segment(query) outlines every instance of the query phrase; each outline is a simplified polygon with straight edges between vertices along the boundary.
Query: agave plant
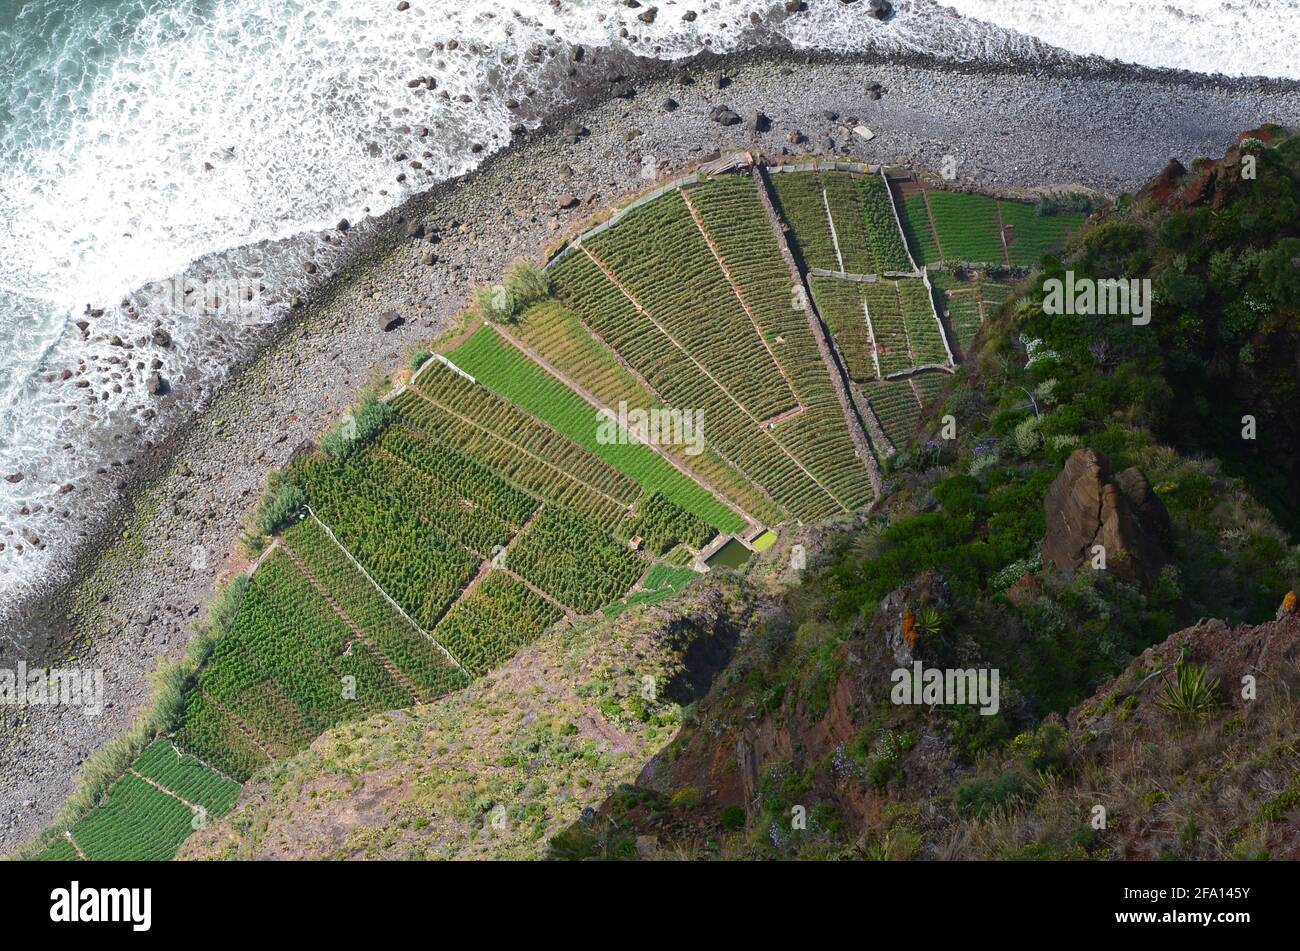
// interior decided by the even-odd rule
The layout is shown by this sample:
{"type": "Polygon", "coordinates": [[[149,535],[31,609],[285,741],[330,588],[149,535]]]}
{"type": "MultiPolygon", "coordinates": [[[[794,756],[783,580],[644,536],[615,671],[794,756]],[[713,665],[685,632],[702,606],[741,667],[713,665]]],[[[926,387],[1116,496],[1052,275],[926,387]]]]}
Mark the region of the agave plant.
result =
{"type": "Polygon", "coordinates": [[[1218,679],[1208,679],[1206,666],[1180,660],[1175,664],[1173,679],[1166,683],[1164,694],[1157,701],[1157,706],[1181,719],[1202,719],[1218,704],[1216,694],[1218,679]]]}
{"type": "Polygon", "coordinates": [[[922,632],[929,635],[937,635],[943,631],[944,617],[941,611],[933,606],[927,606],[917,612],[915,622],[918,629],[922,632]]]}

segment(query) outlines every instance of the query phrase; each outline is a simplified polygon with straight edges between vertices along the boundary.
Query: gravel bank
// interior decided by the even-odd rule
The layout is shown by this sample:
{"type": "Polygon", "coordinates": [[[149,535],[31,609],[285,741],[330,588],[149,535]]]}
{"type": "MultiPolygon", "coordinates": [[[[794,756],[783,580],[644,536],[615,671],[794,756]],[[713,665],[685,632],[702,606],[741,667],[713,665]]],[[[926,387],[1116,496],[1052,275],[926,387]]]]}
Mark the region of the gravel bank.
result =
{"type": "MultiPolygon", "coordinates": [[[[0,852],[26,841],[54,816],[72,788],[78,763],[124,729],[148,698],[147,672],[182,652],[218,578],[242,567],[232,555],[242,520],[269,472],[328,425],[370,379],[403,365],[406,352],[433,337],[466,302],[473,286],[494,280],[514,257],[533,256],[603,206],[721,151],[755,147],[769,154],[847,155],[862,162],[898,162],[937,170],[947,154],[958,160],[959,181],[1010,190],[1071,183],[1110,192],[1139,186],[1173,157],[1221,153],[1238,132],[1266,121],[1300,124],[1300,93],[1288,83],[1198,79],[1088,63],[1078,70],[961,70],[922,62],[900,63],[770,55],[662,67],[645,76],[624,62],[634,95],[591,102],[525,136],[466,177],[437,186],[381,220],[353,229],[343,236],[342,267],[201,414],[175,434],[140,475],[129,512],[100,535],[73,587],[56,592],[34,624],[45,659],[73,654],[77,664],[105,670],[108,705],[102,717],[89,718],[74,709],[0,708],[0,852]],[[709,116],[722,103],[743,120],[725,127],[709,116]],[[767,132],[753,132],[748,121],[757,108],[771,120],[767,132]],[[848,130],[861,122],[876,135],[866,142],[848,130]],[[395,311],[401,325],[381,331],[381,317],[395,311]],[[408,237],[410,221],[424,222],[424,238],[408,237]],[[875,82],[884,88],[877,101],[868,92],[875,82]],[[587,131],[566,137],[570,122],[587,131]]],[[[0,667],[17,663],[13,651],[0,656],[0,667]]]]}

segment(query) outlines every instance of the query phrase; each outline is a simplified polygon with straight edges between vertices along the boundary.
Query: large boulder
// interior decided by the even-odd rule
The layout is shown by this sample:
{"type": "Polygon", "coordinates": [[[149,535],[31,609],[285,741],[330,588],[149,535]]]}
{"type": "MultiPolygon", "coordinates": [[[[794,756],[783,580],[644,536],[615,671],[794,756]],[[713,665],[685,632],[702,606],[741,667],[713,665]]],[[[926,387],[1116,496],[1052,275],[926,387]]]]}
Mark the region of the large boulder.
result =
{"type": "Polygon", "coordinates": [[[1066,574],[1093,563],[1097,544],[1104,547],[1106,569],[1121,578],[1149,590],[1154,585],[1168,559],[1165,549],[1170,529],[1168,513],[1142,472],[1133,467],[1115,476],[1108,458],[1094,449],[1076,449],[1048,491],[1045,502],[1046,532],[1042,545],[1043,561],[1066,574]]]}

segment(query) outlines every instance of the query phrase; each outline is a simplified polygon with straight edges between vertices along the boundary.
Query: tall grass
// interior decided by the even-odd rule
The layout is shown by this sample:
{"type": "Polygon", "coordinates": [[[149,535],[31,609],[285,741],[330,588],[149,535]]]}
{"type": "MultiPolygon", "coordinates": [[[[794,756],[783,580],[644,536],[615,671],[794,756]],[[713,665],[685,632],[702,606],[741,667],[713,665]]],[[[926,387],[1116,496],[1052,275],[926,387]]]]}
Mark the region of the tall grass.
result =
{"type": "Polygon", "coordinates": [[[510,266],[501,284],[479,288],[474,294],[474,306],[484,319],[496,322],[511,322],[530,305],[547,297],[551,292],[550,276],[530,260],[518,259],[510,266]]]}

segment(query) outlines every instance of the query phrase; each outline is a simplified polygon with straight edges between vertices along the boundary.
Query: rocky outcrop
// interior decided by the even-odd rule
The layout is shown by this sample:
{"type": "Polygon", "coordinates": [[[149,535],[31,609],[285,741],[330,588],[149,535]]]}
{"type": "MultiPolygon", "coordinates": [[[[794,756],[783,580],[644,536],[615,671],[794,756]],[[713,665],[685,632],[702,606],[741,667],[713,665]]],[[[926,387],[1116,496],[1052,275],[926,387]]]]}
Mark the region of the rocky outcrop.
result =
{"type": "Polygon", "coordinates": [[[1105,570],[1149,590],[1166,564],[1170,526],[1167,510],[1152,490],[1144,474],[1134,467],[1115,475],[1107,456],[1093,449],[1082,449],[1074,451],[1050,488],[1045,499],[1046,532],[1041,549],[1044,562],[1067,574],[1085,566],[1101,565],[1098,555],[1104,556],[1105,570]]]}

